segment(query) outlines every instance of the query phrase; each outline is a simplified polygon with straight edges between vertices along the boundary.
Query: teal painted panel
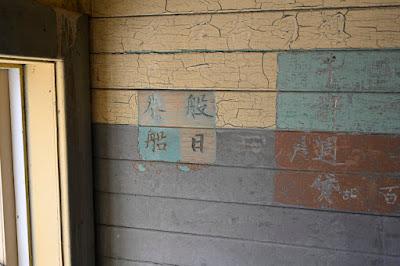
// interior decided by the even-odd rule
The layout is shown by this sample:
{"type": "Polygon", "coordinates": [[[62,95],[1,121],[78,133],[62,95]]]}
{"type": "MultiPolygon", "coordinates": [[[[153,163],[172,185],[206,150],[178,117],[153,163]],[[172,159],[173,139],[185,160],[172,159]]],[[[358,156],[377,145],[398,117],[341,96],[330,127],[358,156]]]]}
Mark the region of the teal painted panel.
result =
{"type": "Polygon", "coordinates": [[[181,157],[180,136],[179,129],[175,128],[168,128],[146,127],[139,127],[139,135],[138,139],[139,151],[140,157],[144,160],[176,162],[180,161],[181,157]]]}
{"type": "Polygon", "coordinates": [[[384,51],[324,51],[302,52],[294,52],[280,53],[278,56],[278,90],[283,91],[302,91],[353,92],[400,92],[400,51],[384,51]]]}
{"type": "Polygon", "coordinates": [[[302,130],[357,132],[386,133],[400,133],[400,94],[386,93],[387,94],[364,93],[310,93],[288,92],[282,92],[278,94],[277,121],[277,129],[302,130]]]}

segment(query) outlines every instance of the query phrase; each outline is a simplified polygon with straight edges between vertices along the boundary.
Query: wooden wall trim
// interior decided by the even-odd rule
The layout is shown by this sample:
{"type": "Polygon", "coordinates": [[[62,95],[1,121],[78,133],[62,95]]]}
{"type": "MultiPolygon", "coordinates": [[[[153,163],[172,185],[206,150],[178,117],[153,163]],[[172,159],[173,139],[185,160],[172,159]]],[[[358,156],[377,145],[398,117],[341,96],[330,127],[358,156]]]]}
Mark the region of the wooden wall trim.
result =
{"type": "Polygon", "coordinates": [[[88,16],[59,9],[53,9],[28,0],[18,0],[14,1],[0,1],[0,14],[2,18],[0,26],[1,35],[0,40],[0,54],[12,57],[46,58],[51,61],[62,60],[64,64],[65,90],[66,122],[66,135],[68,182],[70,214],[70,233],[71,265],[84,266],[95,265],[94,238],[93,193],[92,164],[91,135],[90,104],[88,26],[88,16]]]}

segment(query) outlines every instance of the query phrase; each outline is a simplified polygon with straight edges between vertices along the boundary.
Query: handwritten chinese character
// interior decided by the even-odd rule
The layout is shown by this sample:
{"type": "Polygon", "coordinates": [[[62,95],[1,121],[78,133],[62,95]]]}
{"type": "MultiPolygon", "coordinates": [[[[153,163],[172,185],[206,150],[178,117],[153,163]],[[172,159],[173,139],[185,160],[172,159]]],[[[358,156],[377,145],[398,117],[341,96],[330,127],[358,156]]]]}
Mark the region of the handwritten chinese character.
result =
{"type": "Polygon", "coordinates": [[[195,116],[199,116],[214,117],[206,112],[208,105],[208,101],[205,94],[197,96],[196,96],[192,94],[188,97],[187,102],[187,109],[186,107],[187,112],[186,112],[188,116],[192,116],[194,120],[197,117],[195,116]]]}
{"type": "Polygon", "coordinates": [[[320,194],[318,198],[318,201],[322,202],[324,200],[328,202],[330,204],[332,204],[331,196],[334,191],[339,192],[340,192],[340,187],[339,183],[334,174],[320,174],[315,180],[311,186],[311,187],[316,189],[320,191],[320,194]]]}
{"type": "Polygon", "coordinates": [[[348,189],[344,190],[341,192],[343,200],[347,201],[347,200],[351,199],[355,199],[357,198],[358,190],[355,188],[350,188],[352,189],[348,189]]]}
{"type": "Polygon", "coordinates": [[[150,148],[153,152],[160,151],[166,151],[167,147],[166,139],[167,137],[164,131],[156,132],[151,131],[153,130],[149,130],[148,133],[146,143],[146,149],[150,148]]]}
{"type": "Polygon", "coordinates": [[[336,164],[336,141],[337,141],[336,137],[329,137],[324,140],[319,137],[314,141],[316,148],[315,150],[316,156],[312,159],[328,163],[334,165],[336,164]]]}
{"type": "Polygon", "coordinates": [[[163,109],[161,105],[161,103],[158,97],[157,97],[153,94],[152,94],[148,96],[147,102],[147,106],[145,112],[144,110],[144,114],[148,113],[149,112],[152,119],[159,120],[161,120],[161,113],[165,112],[167,111],[163,109]]]}
{"type": "Polygon", "coordinates": [[[194,152],[201,151],[199,152],[203,153],[204,143],[204,134],[196,134],[192,139],[192,149],[194,152]]]}
{"type": "Polygon", "coordinates": [[[388,186],[390,187],[385,187],[379,188],[379,193],[384,196],[385,200],[386,203],[390,205],[394,205],[397,201],[398,196],[397,195],[393,190],[400,189],[400,186],[388,186]]]}
{"type": "Polygon", "coordinates": [[[304,136],[302,136],[300,140],[300,143],[296,143],[293,147],[293,153],[290,159],[290,160],[292,163],[298,154],[299,154],[303,156],[305,158],[307,158],[308,154],[308,148],[306,142],[306,137],[304,136]]]}

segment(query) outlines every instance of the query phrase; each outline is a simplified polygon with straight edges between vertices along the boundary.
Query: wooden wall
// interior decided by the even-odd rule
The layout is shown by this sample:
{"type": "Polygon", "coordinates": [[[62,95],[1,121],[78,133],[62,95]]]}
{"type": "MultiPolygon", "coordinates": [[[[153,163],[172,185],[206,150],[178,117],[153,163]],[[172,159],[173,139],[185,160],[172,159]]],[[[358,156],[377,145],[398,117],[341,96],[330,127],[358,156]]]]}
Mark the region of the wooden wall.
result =
{"type": "Polygon", "coordinates": [[[283,1],[217,0],[204,1],[184,0],[94,0],[91,24],[92,118],[94,130],[94,147],[96,191],[97,253],[100,265],[228,265],[400,265],[400,104],[400,1],[379,0],[283,1]]]}

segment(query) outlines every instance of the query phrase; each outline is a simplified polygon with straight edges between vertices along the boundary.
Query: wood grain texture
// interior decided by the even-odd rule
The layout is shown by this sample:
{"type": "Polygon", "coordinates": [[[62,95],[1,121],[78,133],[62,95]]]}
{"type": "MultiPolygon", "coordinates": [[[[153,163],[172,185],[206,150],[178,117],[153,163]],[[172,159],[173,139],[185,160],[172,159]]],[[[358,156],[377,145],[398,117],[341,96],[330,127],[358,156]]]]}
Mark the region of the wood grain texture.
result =
{"type": "Polygon", "coordinates": [[[91,90],[92,104],[92,122],[102,123],[119,124],[138,124],[138,105],[137,92],[125,90],[126,91],[110,90],[91,90]]]}
{"type": "Polygon", "coordinates": [[[92,55],[91,66],[92,76],[92,87],[97,88],[152,89],[183,89],[220,90],[227,89],[238,90],[242,89],[257,90],[276,90],[277,53],[189,53],[187,54],[137,54],[115,55],[92,55]]]}
{"type": "Polygon", "coordinates": [[[218,51],[257,50],[277,50],[339,48],[393,48],[400,47],[400,8],[372,8],[367,10],[361,9],[350,9],[280,12],[262,12],[210,15],[192,15],[153,17],[139,17],[104,19],[96,19],[91,22],[92,53],[123,53],[139,51],[195,51],[199,50],[218,51]]]}
{"type": "Polygon", "coordinates": [[[344,251],[309,248],[234,240],[230,239],[215,238],[191,235],[123,228],[99,226],[97,232],[99,246],[98,251],[100,255],[117,257],[141,261],[151,261],[162,264],[163,263],[177,265],[200,265],[239,266],[246,265],[250,266],[261,265],[375,265],[383,265],[394,266],[400,264],[400,259],[396,257],[388,257],[377,255],[348,252],[344,251]]]}
{"type": "Polygon", "coordinates": [[[368,132],[373,133],[390,133],[395,134],[400,132],[400,95],[392,93],[380,94],[358,93],[299,93],[283,92],[278,94],[277,115],[277,129],[283,129],[311,131],[309,130],[322,131],[368,132]]]}
{"type": "Polygon", "coordinates": [[[331,92],[335,91],[348,92],[400,92],[400,51],[389,51],[379,50],[377,51],[322,51],[286,53],[280,53],[278,57],[278,91],[322,91],[331,92]]]}
{"type": "Polygon", "coordinates": [[[297,245],[308,247],[317,247],[359,252],[369,252],[384,255],[400,255],[399,245],[390,246],[390,244],[400,240],[400,236],[392,234],[395,229],[400,227],[400,220],[395,218],[332,213],[307,210],[284,209],[271,207],[251,206],[236,204],[194,201],[190,200],[159,198],[140,196],[111,194],[107,193],[97,193],[96,199],[98,204],[97,213],[97,223],[101,224],[134,228],[142,228],[172,232],[180,232],[192,234],[237,238],[250,241],[254,240],[280,244],[297,245]],[[386,249],[382,250],[383,245],[386,249]]]}
{"type": "Polygon", "coordinates": [[[214,92],[210,91],[153,91],[139,91],[138,94],[139,124],[142,126],[161,126],[207,128],[215,128],[216,113],[216,109],[214,92]]]}
{"type": "Polygon", "coordinates": [[[236,92],[218,91],[214,92],[206,91],[166,91],[104,90],[100,90],[94,89],[92,92],[92,122],[96,123],[156,126],[217,128],[274,128],[276,123],[276,92],[236,92]]]}
{"type": "Polygon", "coordinates": [[[389,172],[396,173],[400,172],[400,136],[396,135],[378,135],[311,132],[289,132],[279,131],[275,133],[275,152],[277,168],[291,169],[312,170],[340,172],[389,172]]]}
{"type": "Polygon", "coordinates": [[[282,172],[275,176],[275,201],[287,204],[297,205],[321,209],[325,208],[330,209],[359,212],[392,213],[399,213],[400,209],[400,200],[397,199],[400,194],[400,178],[391,178],[383,176],[372,178],[365,176],[348,176],[344,174],[326,173],[296,173],[282,172]]]}
{"type": "Polygon", "coordinates": [[[332,0],[328,1],[318,0],[277,1],[269,0],[256,1],[252,0],[215,0],[207,1],[185,0],[149,0],[145,1],[137,0],[96,0],[93,4],[93,16],[98,17],[129,16],[144,15],[175,14],[198,13],[240,12],[245,11],[278,10],[307,9],[354,7],[368,7],[392,5],[400,5],[398,1],[394,0],[332,0]]]}

